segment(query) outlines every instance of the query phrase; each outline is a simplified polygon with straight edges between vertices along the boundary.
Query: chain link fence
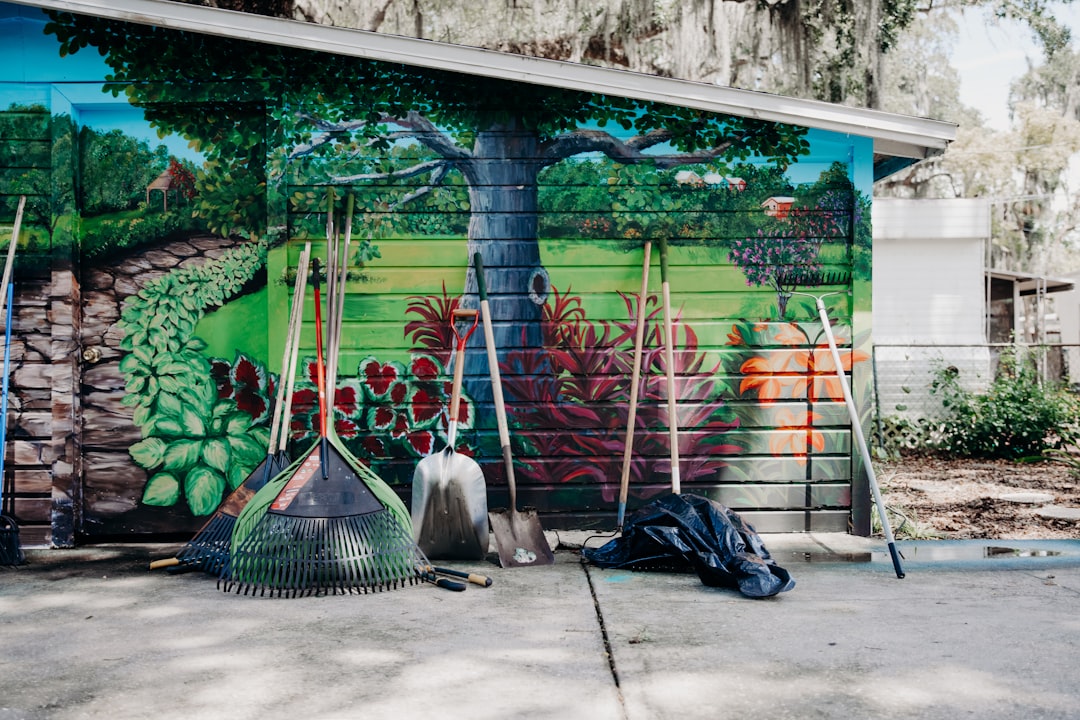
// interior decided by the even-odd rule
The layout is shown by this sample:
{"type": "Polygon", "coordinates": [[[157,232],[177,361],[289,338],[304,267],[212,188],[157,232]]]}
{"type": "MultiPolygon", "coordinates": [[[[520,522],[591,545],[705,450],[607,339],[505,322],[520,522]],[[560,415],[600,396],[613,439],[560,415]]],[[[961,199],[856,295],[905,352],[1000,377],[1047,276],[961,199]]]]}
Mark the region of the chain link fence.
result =
{"type": "MultiPolygon", "coordinates": [[[[944,373],[953,374],[961,387],[975,393],[986,392],[997,373],[1001,353],[1015,346],[1004,343],[935,345],[904,344],[875,344],[872,355],[874,416],[872,431],[877,446],[887,452],[924,447],[934,444],[940,437],[940,425],[945,413],[940,396],[932,392],[934,381],[944,373]]],[[[1080,344],[1049,343],[1044,345],[1017,344],[1023,355],[1030,355],[1043,382],[1063,384],[1076,390],[1080,384],[1080,344]]]]}

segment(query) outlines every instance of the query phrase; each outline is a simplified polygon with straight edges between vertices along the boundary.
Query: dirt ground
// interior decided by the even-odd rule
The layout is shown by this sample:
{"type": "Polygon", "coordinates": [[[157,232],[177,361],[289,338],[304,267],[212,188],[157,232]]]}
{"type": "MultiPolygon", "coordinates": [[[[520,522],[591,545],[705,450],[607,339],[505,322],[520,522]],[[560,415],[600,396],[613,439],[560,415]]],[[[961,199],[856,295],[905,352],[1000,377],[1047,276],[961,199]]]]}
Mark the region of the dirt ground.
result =
{"type": "Polygon", "coordinates": [[[900,460],[874,463],[885,506],[903,514],[890,516],[892,527],[898,539],[939,537],[945,539],[1080,539],[1080,519],[1059,519],[1039,516],[1048,505],[1065,508],[1080,508],[1080,479],[1062,464],[1048,462],[1029,464],[987,460],[958,460],[906,454],[900,460]],[[1032,497],[1032,493],[1051,497],[1032,497]]]}

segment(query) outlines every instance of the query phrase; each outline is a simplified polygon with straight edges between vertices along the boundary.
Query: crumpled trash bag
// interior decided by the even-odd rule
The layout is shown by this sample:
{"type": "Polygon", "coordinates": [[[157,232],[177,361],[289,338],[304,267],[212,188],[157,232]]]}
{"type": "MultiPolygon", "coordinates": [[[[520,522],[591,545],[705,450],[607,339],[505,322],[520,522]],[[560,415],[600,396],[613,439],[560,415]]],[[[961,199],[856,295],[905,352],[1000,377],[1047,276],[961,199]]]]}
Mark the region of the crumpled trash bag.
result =
{"type": "Polygon", "coordinates": [[[598,567],[640,570],[658,569],[673,570],[694,570],[706,586],[737,589],[744,595],[754,598],[768,597],[793,589],[796,584],[787,571],[775,564],[755,530],[734,511],[705,497],[689,494],[668,494],[637,510],[628,517],[621,536],[598,548],[583,548],[583,556],[598,567]]]}

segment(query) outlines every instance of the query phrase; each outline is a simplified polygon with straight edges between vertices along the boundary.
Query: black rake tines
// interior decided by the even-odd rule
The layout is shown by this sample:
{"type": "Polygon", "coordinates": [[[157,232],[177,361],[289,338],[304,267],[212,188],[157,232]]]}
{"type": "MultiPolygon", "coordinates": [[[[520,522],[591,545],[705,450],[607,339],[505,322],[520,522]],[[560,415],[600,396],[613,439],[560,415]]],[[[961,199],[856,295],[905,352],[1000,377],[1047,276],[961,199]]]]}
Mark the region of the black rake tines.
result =
{"type": "Polygon", "coordinates": [[[218,510],[204,526],[176,555],[179,566],[191,570],[198,570],[217,576],[229,560],[231,535],[236,522],[236,517],[218,510]]]}
{"type": "Polygon", "coordinates": [[[316,595],[360,594],[383,591],[423,582],[421,569],[430,563],[416,545],[411,536],[391,512],[385,510],[358,516],[302,518],[268,512],[234,550],[229,561],[222,569],[218,585],[223,591],[246,595],[293,597],[316,595]]]}
{"type": "Polygon", "coordinates": [[[6,516],[0,515],[0,566],[16,566],[25,564],[26,560],[22,550],[16,523],[6,516]]]}

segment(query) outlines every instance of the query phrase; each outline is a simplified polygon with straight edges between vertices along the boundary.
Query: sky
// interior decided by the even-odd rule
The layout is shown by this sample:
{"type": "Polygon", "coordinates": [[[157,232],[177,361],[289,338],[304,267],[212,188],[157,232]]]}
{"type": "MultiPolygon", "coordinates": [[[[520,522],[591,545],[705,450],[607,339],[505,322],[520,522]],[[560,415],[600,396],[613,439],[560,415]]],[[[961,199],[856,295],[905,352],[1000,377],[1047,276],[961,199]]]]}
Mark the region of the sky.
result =
{"type": "MultiPolygon", "coordinates": [[[[1027,27],[1016,21],[999,21],[988,11],[981,9],[968,9],[958,14],[959,34],[950,62],[961,75],[961,101],[965,104],[979,109],[989,126],[998,130],[1007,130],[1009,126],[1007,101],[1010,83],[1027,71],[1029,64],[1041,64],[1041,53],[1027,27]]],[[[1074,47],[1080,46],[1080,3],[1049,2],[1049,6],[1056,18],[1063,21],[1072,29],[1074,47]]]]}

